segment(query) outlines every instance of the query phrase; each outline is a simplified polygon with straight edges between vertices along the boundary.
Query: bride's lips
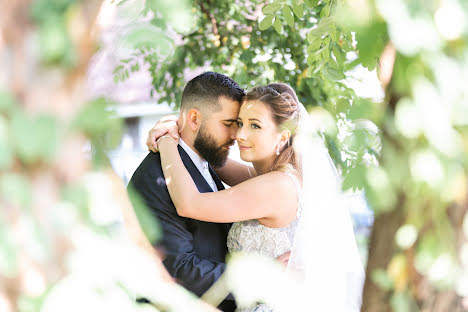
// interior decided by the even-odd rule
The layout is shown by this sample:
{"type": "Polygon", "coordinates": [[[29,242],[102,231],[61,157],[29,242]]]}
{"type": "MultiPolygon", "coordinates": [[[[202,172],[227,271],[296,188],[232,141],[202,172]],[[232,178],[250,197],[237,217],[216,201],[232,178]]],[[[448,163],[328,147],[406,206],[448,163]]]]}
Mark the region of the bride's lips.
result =
{"type": "Polygon", "coordinates": [[[246,150],[250,149],[250,147],[246,147],[246,146],[239,145],[239,149],[242,150],[246,150]]]}

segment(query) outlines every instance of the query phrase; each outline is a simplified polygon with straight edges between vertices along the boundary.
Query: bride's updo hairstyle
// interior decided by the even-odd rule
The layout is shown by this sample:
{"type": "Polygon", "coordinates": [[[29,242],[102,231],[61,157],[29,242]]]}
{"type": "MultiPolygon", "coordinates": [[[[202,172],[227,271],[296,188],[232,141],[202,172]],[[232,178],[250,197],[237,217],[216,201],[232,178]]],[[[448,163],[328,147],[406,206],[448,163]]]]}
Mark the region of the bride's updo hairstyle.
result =
{"type": "Polygon", "coordinates": [[[274,161],[271,170],[285,171],[291,169],[297,173],[300,178],[302,174],[301,162],[293,147],[293,143],[299,121],[300,109],[298,99],[296,93],[289,85],[282,83],[273,83],[266,86],[259,86],[255,87],[245,95],[243,102],[250,101],[260,101],[266,105],[272,113],[274,122],[278,126],[280,130],[286,129],[290,130],[291,134],[289,141],[283,147],[280,151],[280,153],[274,161]]]}

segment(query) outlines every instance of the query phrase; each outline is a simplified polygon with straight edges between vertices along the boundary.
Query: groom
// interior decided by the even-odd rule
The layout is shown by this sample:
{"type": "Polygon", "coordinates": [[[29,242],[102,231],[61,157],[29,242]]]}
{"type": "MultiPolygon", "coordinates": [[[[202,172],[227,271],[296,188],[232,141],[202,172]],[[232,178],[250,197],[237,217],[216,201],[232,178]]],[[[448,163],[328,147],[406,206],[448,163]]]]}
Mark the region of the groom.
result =
{"type": "MultiPolygon", "coordinates": [[[[225,270],[225,258],[227,251],[226,240],[231,224],[209,223],[178,216],[168,191],[161,166],[160,153],[149,153],[136,170],[128,184],[142,196],[152,213],[159,219],[163,234],[160,244],[166,257],[163,262],[169,273],[186,288],[199,296],[207,291],[225,270]]],[[[210,192],[225,189],[210,165],[221,167],[227,159],[229,148],[234,142],[237,129],[237,118],[244,91],[235,81],[224,75],[213,72],[205,72],[188,82],[183,92],[178,123],[180,138],[178,149],[183,162],[200,192],[210,192]]],[[[234,311],[235,305],[231,295],[218,307],[224,311],[234,311]]]]}

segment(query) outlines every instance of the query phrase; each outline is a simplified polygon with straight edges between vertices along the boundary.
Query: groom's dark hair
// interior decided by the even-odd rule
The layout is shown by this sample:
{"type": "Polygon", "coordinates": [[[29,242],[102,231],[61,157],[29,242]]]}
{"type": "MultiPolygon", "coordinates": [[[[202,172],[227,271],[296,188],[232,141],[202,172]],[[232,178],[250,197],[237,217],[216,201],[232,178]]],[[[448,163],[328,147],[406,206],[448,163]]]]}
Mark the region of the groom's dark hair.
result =
{"type": "Polygon", "coordinates": [[[183,91],[181,103],[181,111],[196,108],[200,110],[207,108],[213,111],[219,111],[221,108],[218,101],[219,97],[223,96],[229,99],[240,102],[245,94],[245,92],[234,80],[227,76],[216,72],[205,72],[190,80],[187,84],[183,91]]]}

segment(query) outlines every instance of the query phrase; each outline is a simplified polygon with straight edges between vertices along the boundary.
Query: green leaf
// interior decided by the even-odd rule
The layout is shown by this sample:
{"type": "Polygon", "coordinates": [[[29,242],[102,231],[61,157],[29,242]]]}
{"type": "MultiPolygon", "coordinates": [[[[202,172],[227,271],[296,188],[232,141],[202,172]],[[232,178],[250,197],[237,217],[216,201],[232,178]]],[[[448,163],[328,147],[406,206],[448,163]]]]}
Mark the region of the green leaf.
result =
{"type": "Polygon", "coordinates": [[[345,190],[351,189],[353,190],[362,189],[366,184],[366,172],[367,168],[363,165],[359,164],[352,168],[350,170],[345,177],[344,181],[342,186],[344,191],[345,190]]]}
{"type": "Polygon", "coordinates": [[[50,161],[54,156],[58,148],[59,134],[59,129],[57,121],[54,117],[45,115],[32,118],[30,118],[21,112],[18,112],[13,115],[11,122],[11,128],[12,142],[15,150],[20,159],[26,163],[31,164],[37,161],[50,161]]]}
{"type": "Polygon", "coordinates": [[[15,107],[16,103],[15,99],[11,96],[11,94],[4,90],[0,90],[0,112],[8,112],[11,110],[15,107]]]}
{"type": "Polygon", "coordinates": [[[78,129],[91,136],[105,132],[113,122],[113,114],[107,108],[112,104],[104,98],[99,98],[88,103],[79,113],[73,123],[73,126],[78,129]]]}
{"type": "Polygon", "coordinates": [[[337,113],[341,113],[342,112],[346,113],[350,108],[351,107],[349,99],[342,97],[336,101],[336,109],[337,113]]]}
{"type": "Polygon", "coordinates": [[[341,70],[330,66],[325,66],[324,70],[323,72],[326,77],[331,80],[337,81],[341,80],[345,78],[345,76],[341,70]]]}
{"type": "Polygon", "coordinates": [[[345,54],[337,44],[333,44],[333,53],[339,66],[342,67],[342,66],[346,59],[346,55],[345,54]]]}
{"type": "Polygon", "coordinates": [[[42,61],[49,64],[62,63],[67,57],[67,53],[71,53],[71,43],[63,19],[58,17],[54,17],[42,24],[40,28],[39,35],[39,41],[40,53],[42,61]]]}
{"type": "Polygon", "coordinates": [[[359,58],[362,62],[363,66],[371,70],[375,68],[377,64],[377,59],[381,54],[384,48],[387,35],[386,32],[386,25],[382,22],[375,22],[375,23],[368,25],[356,32],[357,49],[359,53],[359,58]]]}
{"type": "Polygon", "coordinates": [[[335,23],[333,18],[325,18],[320,21],[317,27],[309,32],[308,37],[309,42],[311,41],[313,37],[322,37],[327,34],[329,34],[336,31],[335,23]]]}
{"type": "Polygon", "coordinates": [[[375,111],[377,108],[370,100],[362,98],[359,98],[354,101],[350,111],[347,117],[352,120],[357,119],[372,119],[375,117],[376,113],[375,111]]]}
{"type": "Polygon", "coordinates": [[[279,3],[272,3],[263,7],[262,11],[265,15],[272,14],[279,10],[279,8],[280,10],[282,5],[279,3]]]}
{"type": "Polygon", "coordinates": [[[330,8],[332,7],[328,4],[324,7],[323,8],[320,13],[320,17],[323,18],[329,17],[330,13],[330,8]]]}
{"type": "Polygon", "coordinates": [[[162,57],[166,57],[174,50],[173,42],[161,29],[151,24],[145,23],[141,23],[131,27],[128,31],[120,40],[120,44],[127,48],[136,50],[141,48],[148,49],[157,49],[161,52],[158,54],[162,57]]]}
{"type": "Polygon", "coordinates": [[[392,295],[391,300],[392,311],[405,312],[413,312],[418,311],[420,310],[412,296],[406,292],[397,292],[392,295]]]}
{"type": "Polygon", "coordinates": [[[262,21],[260,21],[259,25],[259,29],[262,31],[267,29],[272,26],[273,23],[274,15],[268,15],[264,17],[262,21]]]}
{"type": "Polygon", "coordinates": [[[298,18],[302,18],[304,14],[304,12],[303,3],[298,4],[298,1],[293,1],[292,4],[292,8],[294,13],[298,18]]]}
{"type": "Polygon", "coordinates": [[[295,28],[294,21],[294,17],[293,13],[288,5],[284,5],[283,10],[283,15],[288,25],[293,29],[295,28]]]}
{"type": "Polygon", "coordinates": [[[29,209],[31,206],[31,197],[32,199],[31,186],[29,180],[25,176],[18,174],[8,173],[0,176],[0,193],[5,200],[19,206],[23,209],[29,209]]]}
{"type": "Polygon", "coordinates": [[[7,120],[1,115],[0,116],[0,170],[3,170],[8,168],[13,162],[13,157],[9,141],[8,124],[7,120]]]}
{"type": "MultiPolygon", "coordinates": [[[[311,36],[310,38],[312,39],[310,42],[309,46],[307,47],[307,51],[310,55],[310,53],[314,53],[320,49],[323,41],[321,38],[311,36]]],[[[309,37],[308,38],[309,40],[309,37]]]]}
{"type": "MultiPolygon", "coordinates": [[[[131,184],[128,188],[128,192],[129,198],[134,210],[136,216],[144,233],[152,245],[153,244],[157,243],[161,237],[161,230],[158,219],[150,211],[142,197],[134,188],[131,184]]],[[[166,183],[163,181],[156,181],[156,183],[166,183]]]]}
{"type": "Polygon", "coordinates": [[[0,221],[0,274],[9,277],[13,277],[17,274],[18,270],[17,248],[15,248],[15,244],[13,240],[14,236],[9,233],[8,232],[9,227],[4,224],[0,221]]]}
{"type": "Polygon", "coordinates": [[[90,218],[88,209],[89,205],[89,194],[87,190],[84,186],[80,185],[67,185],[61,189],[61,196],[64,201],[70,203],[76,207],[82,218],[87,220],[90,218]]]}
{"type": "Polygon", "coordinates": [[[393,282],[392,280],[384,270],[380,269],[375,269],[371,274],[371,278],[378,286],[384,290],[388,291],[392,289],[393,289],[393,282]]]}
{"type": "Polygon", "coordinates": [[[276,16],[273,24],[276,32],[279,34],[281,34],[283,29],[280,19],[276,16]]]}
{"type": "Polygon", "coordinates": [[[312,7],[310,8],[317,6],[319,2],[319,0],[305,0],[305,4],[309,7],[312,7]]]}

